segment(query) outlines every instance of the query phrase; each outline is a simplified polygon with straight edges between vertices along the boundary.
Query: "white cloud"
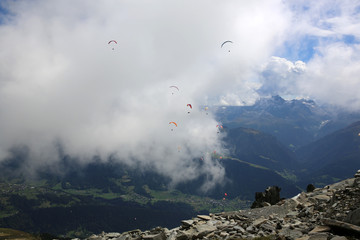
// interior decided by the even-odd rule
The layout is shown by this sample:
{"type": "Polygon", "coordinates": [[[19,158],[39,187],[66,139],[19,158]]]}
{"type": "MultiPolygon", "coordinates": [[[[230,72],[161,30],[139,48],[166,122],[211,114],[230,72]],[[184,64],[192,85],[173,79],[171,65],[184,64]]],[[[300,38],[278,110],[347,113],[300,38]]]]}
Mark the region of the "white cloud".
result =
{"type": "Polygon", "coordinates": [[[307,73],[303,76],[300,87],[303,91],[311,97],[323,102],[340,106],[352,110],[360,110],[360,96],[357,91],[360,87],[360,45],[355,45],[349,46],[342,43],[329,44],[318,49],[320,54],[315,56],[307,65],[307,73]]]}
{"type": "Polygon", "coordinates": [[[276,57],[271,57],[269,61],[265,64],[261,70],[261,81],[262,85],[258,91],[259,92],[264,95],[294,95],[298,94],[298,85],[297,87],[299,77],[306,71],[306,64],[301,61],[297,61],[294,63],[284,58],[276,57]]]}
{"type": "Polygon", "coordinates": [[[130,164],[134,159],[144,165],[149,165],[172,178],[174,183],[196,177],[198,173],[208,174],[209,183],[203,186],[204,190],[223,180],[225,170],[207,156],[200,170],[192,160],[213,151],[224,152],[220,135],[216,133],[216,122],[211,114],[205,115],[200,106],[218,103],[226,89],[239,89],[247,84],[245,80],[251,73],[248,69],[267,57],[271,50],[269,46],[276,45],[287,25],[282,16],[283,8],[281,1],[258,1],[251,3],[212,1],[133,1],[55,1],[36,0],[32,1],[7,1],[5,6],[10,13],[0,26],[0,43],[3,47],[0,56],[0,155],[4,159],[12,146],[26,145],[30,148],[29,156],[32,160],[30,168],[58,161],[57,143],[61,143],[66,153],[87,162],[95,153],[105,159],[111,154],[130,164]],[[232,40],[235,44],[230,54],[219,47],[224,40],[232,40]],[[170,85],[177,85],[180,89],[179,93],[171,94],[170,85]],[[178,127],[171,132],[169,121],[177,121],[178,127]],[[113,49],[106,43],[113,39],[118,43],[113,49]],[[194,105],[192,111],[188,115],[187,103],[194,105]]]}
{"type": "MultiPolygon", "coordinates": [[[[222,141],[215,129],[216,123],[212,115],[205,115],[201,108],[205,105],[250,105],[262,94],[306,94],[325,100],[331,98],[333,102],[356,103],[358,46],[337,45],[323,39],[314,51],[319,53],[306,63],[274,57],[285,42],[296,49],[305,36],[330,37],[339,40],[344,33],[358,36],[358,13],[351,8],[351,1],[346,1],[343,5],[336,1],[321,1],[317,4],[306,1],[285,4],[281,0],[236,1],[184,1],[166,0],[144,1],[132,0],[99,2],[82,0],[72,1],[19,0],[6,2],[10,13],[0,26],[0,43],[2,48],[0,58],[0,159],[5,158],[11,146],[24,144],[28,146],[35,166],[57,161],[55,142],[62,142],[67,153],[85,160],[96,154],[105,158],[113,153],[124,162],[136,159],[145,165],[149,164],[172,177],[174,182],[194,178],[192,159],[214,150],[223,152],[222,141]],[[219,46],[226,40],[233,41],[230,53],[219,46]],[[179,125],[173,132],[169,127],[169,121],[177,121],[179,125]],[[179,93],[171,94],[170,85],[179,85],[179,93]],[[113,48],[106,43],[113,38],[119,43],[113,48]],[[270,58],[269,62],[265,64],[259,77],[259,66],[270,58]],[[187,103],[193,104],[193,111],[188,115],[187,103]],[[334,89],[340,92],[332,95],[324,92],[334,89]],[[335,5],[341,11],[330,14],[335,5]],[[178,152],[178,145],[187,150],[178,152]]],[[[206,161],[202,173],[209,172],[214,182],[221,182],[224,171],[216,162],[206,161]]]]}
{"type": "Polygon", "coordinates": [[[338,105],[345,109],[355,110],[359,110],[359,106],[360,99],[357,90],[360,82],[359,75],[359,58],[360,54],[359,47],[360,28],[358,27],[360,15],[360,1],[290,1],[286,3],[292,11],[290,23],[291,27],[284,38],[286,45],[282,46],[279,53],[289,58],[272,57],[264,66],[260,73],[260,81],[262,85],[259,89],[261,94],[269,94],[273,95],[277,94],[312,98],[320,102],[338,105]],[[295,60],[302,57],[305,59],[306,63],[295,60]]]}

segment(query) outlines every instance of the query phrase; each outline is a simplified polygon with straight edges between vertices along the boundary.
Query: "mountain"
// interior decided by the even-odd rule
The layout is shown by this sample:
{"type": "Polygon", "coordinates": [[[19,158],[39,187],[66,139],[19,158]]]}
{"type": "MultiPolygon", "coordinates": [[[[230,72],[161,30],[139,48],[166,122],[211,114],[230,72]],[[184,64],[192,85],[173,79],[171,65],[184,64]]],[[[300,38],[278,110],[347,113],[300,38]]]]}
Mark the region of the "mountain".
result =
{"type": "Polygon", "coordinates": [[[237,106],[219,107],[214,110],[218,121],[229,128],[233,128],[242,127],[255,129],[273,135],[286,146],[292,150],[296,149],[320,138],[332,132],[340,129],[360,119],[360,112],[350,112],[330,106],[320,106],[312,100],[301,99],[285,100],[279,96],[274,96],[270,98],[263,98],[259,100],[252,106],[237,106]]]}
{"type": "Polygon", "coordinates": [[[48,168],[39,169],[37,179],[27,179],[16,173],[28,164],[22,149],[13,152],[13,159],[8,159],[0,163],[0,170],[3,174],[0,178],[0,225],[21,230],[33,232],[46,232],[57,235],[76,236],[81,236],[102,231],[126,231],[137,228],[144,229],[155,227],[159,225],[170,228],[181,220],[197,214],[243,209],[249,207],[254,198],[255,192],[261,191],[270,185],[278,185],[281,189],[281,196],[290,197],[301,191],[292,180],[294,167],[293,154],[274,137],[256,130],[243,128],[229,129],[224,128],[227,132],[226,143],[229,148],[229,154],[221,157],[213,155],[213,160],[222,165],[225,171],[225,180],[207,192],[201,191],[201,187],[209,176],[205,174],[192,181],[183,182],[174,187],[168,185],[169,179],[158,173],[150,170],[146,171],[139,167],[131,167],[113,160],[104,161],[94,158],[93,162],[87,165],[80,164],[75,160],[66,155],[57,166],[62,175],[55,174],[48,168]],[[168,216],[164,223],[164,215],[168,216]]]}
{"type": "Polygon", "coordinates": [[[301,164],[302,173],[306,173],[302,177],[303,179],[307,179],[322,186],[325,183],[333,182],[351,176],[353,169],[360,169],[360,120],[346,127],[326,136],[308,145],[298,149],[296,152],[298,159],[301,164]]]}
{"type": "Polygon", "coordinates": [[[274,205],[267,203],[265,207],[259,208],[239,210],[230,212],[213,213],[208,215],[198,215],[188,220],[183,220],[176,228],[170,229],[159,227],[143,231],[137,230],[121,233],[103,233],[85,239],[96,239],[111,240],[115,238],[120,239],[157,239],[161,240],[170,239],[266,239],[329,239],[333,240],[350,239],[359,239],[360,235],[360,225],[359,216],[360,204],[358,200],[360,197],[360,171],[358,171],[354,177],[328,186],[325,188],[318,188],[311,192],[303,192],[291,198],[282,200],[274,205]]]}
{"type": "Polygon", "coordinates": [[[226,143],[231,155],[236,158],[244,160],[254,164],[260,165],[269,169],[280,171],[287,169],[295,169],[297,166],[296,158],[295,154],[286,147],[275,137],[269,134],[264,133],[260,131],[248,128],[239,127],[227,131],[226,137],[224,139],[226,143]]]}
{"type": "MultiPolygon", "coordinates": [[[[267,186],[276,185],[281,187],[281,197],[290,197],[295,195],[309,183],[313,183],[317,186],[329,183],[348,177],[355,169],[359,169],[360,123],[351,120],[360,120],[359,114],[333,111],[332,108],[319,106],[312,100],[285,100],[278,96],[266,99],[261,99],[253,106],[217,108],[216,113],[217,119],[223,123],[224,140],[225,146],[229,151],[221,156],[214,154],[212,160],[222,165],[225,172],[225,180],[207,192],[201,191],[201,186],[210,178],[205,173],[194,180],[181,183],[176,186],[169,186],[170,179],[157,172],[123,164],[113,159],[100,159],[95,157],[89,165],[80,164],[77,160],[65,155],[55,168],[62,174],[56,174],[47,168],[39,169],[36,179],[25,178],[21,171],[29,164],[27,157],[29,149],[25,146],[12,149],[10,157],[0,162],[0,225],[26,231],[37,232],[47,232],[58,235],[80,236],[101,231],[126,231],[137,228],[148,229],[159,225],[170,228],[181,220],[193,215],[242,209],[249,207],[256,192],[263,191],[267,186]],[[356,122],[346,128],[347,122],[356,122]]],[[[192,159],[199,162],[201,168],[201,159],[192,159]]]]}

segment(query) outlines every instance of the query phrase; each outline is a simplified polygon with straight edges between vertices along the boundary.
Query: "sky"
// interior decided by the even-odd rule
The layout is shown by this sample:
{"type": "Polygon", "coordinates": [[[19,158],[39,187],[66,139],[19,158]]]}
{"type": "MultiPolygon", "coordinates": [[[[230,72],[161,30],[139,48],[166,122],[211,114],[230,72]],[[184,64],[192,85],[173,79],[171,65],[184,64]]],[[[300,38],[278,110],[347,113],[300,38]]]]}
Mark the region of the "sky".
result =
{"type": "Polygon", "coordinates": [[[275,0],[240,1],[236,0],[181,0],[109,0],[105,1],[85,0],[1,0],[0,6],[0,161],[11,158],[14,149],[26,146],[28,162],[23,171],[31,171],[41,166],[55,166],[61,157],[58,146],[62,145],[62,151],[81,162],[88,163],[95,154],[105,161],[111,156],[130,165],[134,164],[155,169],[171,178],[173,184],[195,178],[200,174],[207,174],[209,181],[202,189],[206,190],[223,181],[225,172],[222,166],[210,156],[213,151],[226,155],[221,133],[217,133],[217,123],[211,111],[214,106],[251,105],[261,97],[277,95],[293,98],[309,98],[321,103],[333,104],[356,112],[360,107],[360,1],[352,0],[287,1],[275,0]],[[203,164],[200,168],[194,158],[202,158],[203,164]],[[233,41],[222,46],[224,41],[233,41]],[[174,128],[172,121],[179,125],[174,128]]]}

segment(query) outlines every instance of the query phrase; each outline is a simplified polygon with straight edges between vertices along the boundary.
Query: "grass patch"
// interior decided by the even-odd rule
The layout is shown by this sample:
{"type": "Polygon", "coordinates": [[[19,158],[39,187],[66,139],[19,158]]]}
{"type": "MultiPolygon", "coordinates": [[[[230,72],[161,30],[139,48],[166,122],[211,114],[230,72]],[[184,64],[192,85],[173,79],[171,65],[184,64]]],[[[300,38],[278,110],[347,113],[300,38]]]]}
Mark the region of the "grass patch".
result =
{"type": "Polygon", "coordinates": [[[248,165],[252,167],[258,168],[266,170],[270,170],[270,169],[263,166],[247,162],[236,158],[230,157],[223,157],[223,159],[227,159],[240,162],[248,165]]]}
{"type": "Polygon", "coordinates": [[[296,175],[290,171],[285,169],[284,170],[280,172],[281,171],[275,171],[277,174],[286,179],[291,181],[296,182],[298,180],[296,175]]]}
{"type": "Polygon", "coordinates": [[[40,238],[28,233],[12,229],[6,228],[0,228],[0,240],[12,240],[10,239],[17,240],[40,240],[40,238]]]}

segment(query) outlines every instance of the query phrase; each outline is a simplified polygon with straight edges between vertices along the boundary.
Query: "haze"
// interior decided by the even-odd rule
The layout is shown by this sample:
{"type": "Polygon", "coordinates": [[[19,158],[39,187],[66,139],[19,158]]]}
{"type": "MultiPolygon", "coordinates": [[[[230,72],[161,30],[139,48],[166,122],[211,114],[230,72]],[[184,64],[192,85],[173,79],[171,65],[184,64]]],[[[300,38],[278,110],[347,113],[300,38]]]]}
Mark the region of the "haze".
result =
{"type": "Polygon", "coordinates": [[[259,97],[275,95],[311,98],[320,103],[328,103],[352,110],[358,110],[360,106],[360,53],[359,49],[360,25],[360,1],[291,1],[269,0],[246,1],[136,0],[106,1],[71,0],[57,1],[34,0],[30,1],[19,0],[15,1],[0,1],[0,160],[9,159],[12,153],[11,149],[27,146],[28,164],[24,169],[30,173],[40,166],[53,166],[61,158],[58,146],[68,155],[85,163],[92,161],[94,154],[105,161],[112,155],[119,161],[153,168],[171,178],[174,184],[195,178],[200,174],[208,174],[209,183],[203,186],[205,191],[224,180],[224,169],[218,162],[211,159],[210,155],[214,150],[221,154],[226,154],[222,141],[223,135],[217,133],[216,123],[212,110],[217,106],[240,105],[252,105],[259,97]],[[234,42],[221,49],[221,44],[228,39],[234,42]],[[204,165],[200,168],[195,160],[202,157],[204,165]],[[168,87],[173,85],[178,86],[179,92],[168,87]],[[170,121],[176,122],[178,127],[171,127],[170,121]],[[118,44],[107,44],[111,40],[116,40],[118,44]],[[206,115],[205,106],[210,107],[206,115]],[[188,103],[194,108],[189,111],[188,103]]]}

